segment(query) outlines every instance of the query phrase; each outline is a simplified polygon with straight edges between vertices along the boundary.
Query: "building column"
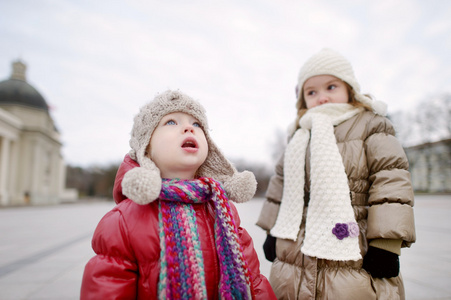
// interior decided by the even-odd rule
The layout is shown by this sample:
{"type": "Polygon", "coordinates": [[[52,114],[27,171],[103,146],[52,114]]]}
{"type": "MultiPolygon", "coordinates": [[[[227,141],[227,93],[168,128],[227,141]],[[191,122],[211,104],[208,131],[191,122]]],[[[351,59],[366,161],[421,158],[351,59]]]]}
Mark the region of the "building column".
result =
{"type": "Polygon", "coordinates": [[[59,164],[59,155],[56,150],[52,147],[49,157],[49,161],[48,163],[50,168],[49,181],[49,191],[50,191],[49,195],[52,200],[53,203],[56,204],[60,202],[60,185],[59,183],[61,178],[59,172],[60,171],[59,164]]]}
{"type": "Polygon", "coordinates": [[[7,137],[2,137],[0,141],[1,142],[0,155],[0,205],[9,205],[8,180],[8,169],[9,165],[10,147],[10,141],[7,137]]]}
{"type": "Polygon", "coordinates": [[[18,169],[19,164],[18,159],[20,155],[19,150],[20,145],[18,141],[13,139],[10,144],[9,165],[8,185],[9,195],[9,203],[10,205],[18,203],[22,204],[22,202],[18,200],[23,198],[18,196],[18,175],[19,171],[18,169]]]}

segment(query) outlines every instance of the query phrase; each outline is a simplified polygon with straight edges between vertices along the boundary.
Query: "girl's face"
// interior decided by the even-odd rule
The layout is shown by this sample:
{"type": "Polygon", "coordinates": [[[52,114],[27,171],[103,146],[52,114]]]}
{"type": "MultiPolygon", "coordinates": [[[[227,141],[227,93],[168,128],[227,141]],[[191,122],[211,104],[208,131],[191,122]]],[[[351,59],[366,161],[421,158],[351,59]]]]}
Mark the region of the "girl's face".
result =
{"type": "Polygon", "coordinates": [[[349,94],[345,82],[332,75],[317,75],[319,76],[314,76],[306,80],[303,87],[303,95],[307,109],[308,109],[327,103],[349,103],[349,94]]]}
{"type": "Polygon", "coordinates": [[[160,170],[162,178],[193,179],[198,169],[204,162],[208,154],[208,144],[204,132],[197,119],[188,114],[180,112],[175,112],[167,115],[162,118],[152,135],[149,146],[150,146],[149,156],[160,170]]]}

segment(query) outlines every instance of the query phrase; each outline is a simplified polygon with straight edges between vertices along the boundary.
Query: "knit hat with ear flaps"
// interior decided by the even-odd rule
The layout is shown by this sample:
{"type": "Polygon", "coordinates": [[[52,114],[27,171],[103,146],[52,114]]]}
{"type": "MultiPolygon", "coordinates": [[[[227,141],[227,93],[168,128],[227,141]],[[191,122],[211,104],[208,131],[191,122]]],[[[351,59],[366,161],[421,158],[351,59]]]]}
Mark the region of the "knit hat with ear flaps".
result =
{"type": "Polygon", "coordinates": [[[298,80],[298,84],[296,88],[298,102],[300,100],[300,96],[303,90],[303,86],[306,80],[314,76],[321,75],[332,75],[348,83],[354,89],[356,100],[371,107],[375,113],[382,115],[386,115],[386,104],[380,101],[375,101],[360,92],[360,86],[355,77],[353,69],[349,61],[343,56],[337,52],[329,48],[325,48],[313,56],[304,64],[299,73],[298,80]]]}
{"type": "Polygon", "coordinates": [[[123,194],[138,204],[147,204],[157,199],[160,193],[162,180],[159,169],[150,158],[146,156],[146,150],[153,132],[163,117],[168,114],[176,112],[181,112],[189,114],[198,120],[204,132],[209,148],[207,157],[205,161],[198,170],[197,174],[201,177],[210,177],[222,183],[227,194],[230,200],[237,202],[245,202],[251,199],[255,194],[257,183],[252,172],[246,171],[239,173],[223,155],[212,140],[208,132],[208,127],[207,120],[204,108],[196,101],[179,91],[173,91],[169,90],[156,96],[154,100],[142,107],[139,113],[135,116],[129,144],[131,148],[130,153],[130,157],[139,163],[140,167],[133,168],[125,174],[122,183],[122,190],[123,194]]]}

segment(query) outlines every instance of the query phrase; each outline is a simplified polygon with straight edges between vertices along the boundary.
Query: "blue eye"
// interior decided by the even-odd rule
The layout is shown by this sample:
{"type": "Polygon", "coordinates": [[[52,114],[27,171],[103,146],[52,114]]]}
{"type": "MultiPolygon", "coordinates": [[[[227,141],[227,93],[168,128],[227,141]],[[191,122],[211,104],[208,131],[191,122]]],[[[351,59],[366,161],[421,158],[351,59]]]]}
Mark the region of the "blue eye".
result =
{"type": "Polygon", "coordinates": [[[201,125],[197,122],[193,123],[194,128],[195,127],[197,127],[201,128],[201,125]]]}
{"type": "Polygon", "coordinates": [[[331,85],[327,88],[330,90],[332,90],[336,88],[338,86],[334,85],[331,85]]]}
{"type": "Polygon", "coordinates": [[[166,122],[165,125],[176,125],[176,122],[174,120],[170,120],[166,122]]]}

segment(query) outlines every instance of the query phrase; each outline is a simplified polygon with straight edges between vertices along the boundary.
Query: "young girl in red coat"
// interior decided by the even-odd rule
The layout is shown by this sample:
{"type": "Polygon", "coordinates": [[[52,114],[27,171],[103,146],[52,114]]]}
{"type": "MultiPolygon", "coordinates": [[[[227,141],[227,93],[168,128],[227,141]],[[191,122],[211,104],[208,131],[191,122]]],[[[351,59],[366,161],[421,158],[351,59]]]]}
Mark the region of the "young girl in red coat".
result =
{"type": "Polygon", "coordinates": [[[276,299],[266,278],[260,274],[258,258],[251,238],[245,229],[241,228],[237,210],[229,200],[244,202],[252,199],[256,188],[256,182],[252,172],[239,173],[225,158],[210,138],[205,111],[200,104],[188,96],[177,91],[167,91],[142,108],[135,118],[130,141],[131,150],[118,170],[115,183],[114,197],[118,205],[101,220],[94,234],[92,245],[96,255],[85,266],[80,299],[276,299]]]}

